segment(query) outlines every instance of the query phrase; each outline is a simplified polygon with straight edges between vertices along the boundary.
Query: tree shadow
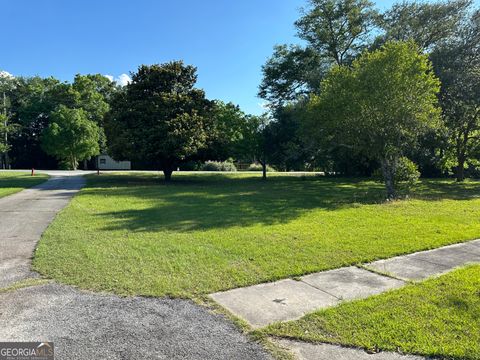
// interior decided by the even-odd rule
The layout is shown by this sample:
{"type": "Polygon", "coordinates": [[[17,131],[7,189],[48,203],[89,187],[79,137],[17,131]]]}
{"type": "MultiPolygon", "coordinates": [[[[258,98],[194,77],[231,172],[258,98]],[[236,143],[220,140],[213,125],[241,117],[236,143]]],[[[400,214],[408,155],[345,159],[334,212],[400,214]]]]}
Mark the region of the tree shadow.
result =
{"type": "Polygon", "coordinates": [[[5,188],[28,188],[38,184],[42,181],[46,181],[46,178],[40,180],[36,177],[31,176],[22,174],[18,176],[8,176],[4,177],[0,176],[0,189],[5,188]]]}
{"type": "MultiPolygon", "coordinates": [[[[83,191],[81,196],[95,195],[113,197],[119,205],[112,204],[113,210],[98,214],[105,219],[105,230],[127,230],[135,232],[172,231],[183,232],[260,225],[269,225],[287,223],[307,212],[316,209],[332,211],[369,204],[381,204],[385,196],[383,184],[363,179],[349,179],[314,177],[273,176],[266,182],[256,177],[234,177],[219,174],[196,176],[178,176],[172,183],[166,184],[161,179],[147,175],[101,177],[89,180],[89,188],[83,191]],[[127,209],[123,200],[129,204],[127,209]]],[[[458,200],[464,200],[477,197],[479,184],[457,186],[460,184],[440,183],[433,181],[425,181],[420,184],[414,197],[434,201],[447,198],[458,200]]]]}

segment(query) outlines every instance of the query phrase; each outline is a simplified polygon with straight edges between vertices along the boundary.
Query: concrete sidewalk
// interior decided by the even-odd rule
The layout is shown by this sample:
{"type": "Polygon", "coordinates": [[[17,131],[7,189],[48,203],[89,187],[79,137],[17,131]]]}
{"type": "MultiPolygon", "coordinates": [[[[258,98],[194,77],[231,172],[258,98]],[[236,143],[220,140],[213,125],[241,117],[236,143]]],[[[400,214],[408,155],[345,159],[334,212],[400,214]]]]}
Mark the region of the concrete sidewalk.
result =
{"type": "Polygon", "coordinates": [[[284,348],[288,349],[298,360],[428,360],[423,357],[411,355],[404,355],[392,352],[382,352],[370,354],[360,349],[350,348],[328,344],[316,344],[284,339],[279,340],[275,340],[275,342],[284,348]]]}
{"type": "Polygon", "coordinates": [[[349,267],[307,275],[296,280],[288,279],[215,293],[210,295],[215,301],[237,316],[245,320],[254,328],[260,328],[275,322],[295,320],[310,312],[320,309],[337,305],[343,301],[364,298],[403,286],[407,281],[424,279],[431,276],[442,274],[462,265],[480,262],[480,239],[464,243],[452,245],[433,250],[378,261],[365,265],[365,268],[349,267]],[[382,275],[377,272],[389,274],[388,276],[382,275]]]}

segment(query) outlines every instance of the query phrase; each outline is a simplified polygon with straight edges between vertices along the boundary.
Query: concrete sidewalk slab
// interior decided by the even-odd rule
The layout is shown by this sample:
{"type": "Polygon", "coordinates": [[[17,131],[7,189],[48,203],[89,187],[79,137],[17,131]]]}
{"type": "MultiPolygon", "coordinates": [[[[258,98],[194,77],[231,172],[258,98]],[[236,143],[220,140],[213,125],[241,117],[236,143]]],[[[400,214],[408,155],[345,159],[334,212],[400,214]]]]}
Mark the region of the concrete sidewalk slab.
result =
{"type": "Polygon", "coordinates": [[[290,320],[299,318],[305,314],[319,308],[331,306],[336,304],[340,301],[335,297],[325,292],[319,290],[303,282],[287,279],[272,283],[268,283],[211,294],[210,297],[234,314],[247,321],[252,327],[257,328],[265,326],[273,322],[280,321],[290,320]]]}
{"type": "Polygon", "coordinates": [[[353,266],[324,272],[316,273],[301,277],[302,281],[330,294],[342,300],[350,300],[359,298],[363,298],[383,292],[391,289],[400,287],[404,285],[403,281],[379,275],[353,266]]]}
{"type": "Polygon", "coordinates": [[[421,253],[415,256],[415,257],[432,263],[439,264],[446,266],[451,269],[460,266],[464,265],[470,262],[480,262],[480,255],[474,252],[464,251],[459,246],[454,248],[447,248],[421,253]]]}
{"type": "Polygon", "coordinates": [[[373,262],[365,265],[368,270],[355,267],[348,267],[302,276],[299,281],[289,279],[216,293],[209,296],[237,316],[248,322],[254,328],[263,327],[275,322],[294,320],[309,312],[336,305],[343,300],[351,300],[364,298],[403,286],[406,280],[420,280],[447,272],[458,266],[480,262],[480,241],[476,240],[467,243],[451,245],[441,248],[373,262]],[[392,276],[385,276],[380,273],[388,274],[392,276]]]}
{"type": "Polygon", "coordinates": [[[0,294],[0,340],[5,341],[53,341],[55,345],[55,359],[62,360],[87,359],[185,359],[196,360],[253,359],[266,360],[272,358],[260,345],[247,337],[227,319],[187,300],[134,297],[122,298],[118,296],[79,291],[67,286],[52,284],[46,284],[12,291],[0,294]]]}
{"type": "Polygon", "coordinates": [[[423,260],[422,259],[409,256],[404,256],[396,258],[376,261],[365,265],[366,268],[371,270],[389,274],[392,276],[402,279],[409,280],[422,280],[435,275],[444,273],[448,271],[449,267],[444,265],[431,263],[423,260]]]}
{"type": "Polygon", "coordinates": [[[315,344],[303,342],[287,340],[275,340],[278,344],[287,349],[295,355],[297,359],[302,360],[424,360],[425,358],[417,356],[407,355],[402,355],[397,353],[385,352],[370,354],[360,349],[349,348],[328,344],[315,344]]]}
{"type": "Polygon", "coordinates": [[[395,277],[410,280],[422,280],[432,276],[443,274],[457,267],[465,265],[469,263],[476,263],[480,262],[480,254],[475,250],[480,242],[476,240],[470,242],[451,245],[440,248],[392,258],[391,259],[381,260],[366,264],[366,268],[376,271],[388,273],[395,277]]]}
{"type": "Polygon", "coordinates": [[[20,280],[37,276],[30,270],[31,259],[37,243],[43,233],[59,211],[67,205],[72,197],[84,186],[85,180],[80,176],[72,176],[64,177],[54,176],[44,183],[12,195],[0,198],[0,288],[6,287],[20,280]]]}

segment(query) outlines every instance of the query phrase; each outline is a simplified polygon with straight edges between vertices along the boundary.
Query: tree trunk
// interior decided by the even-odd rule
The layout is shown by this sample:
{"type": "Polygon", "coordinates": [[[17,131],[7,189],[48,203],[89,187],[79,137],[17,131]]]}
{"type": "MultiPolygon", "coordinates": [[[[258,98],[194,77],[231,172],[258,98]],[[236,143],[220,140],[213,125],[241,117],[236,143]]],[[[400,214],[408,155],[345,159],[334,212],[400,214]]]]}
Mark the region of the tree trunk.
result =
{"type": "Polygon", "coordinates": [[[169,168],[170,169],[165,169],[163,170],[164,176],[166,182],[170,182],[171,181],[171,177],[173,172],[173,170],[169,168]]]}
{"type": "Polygon", "coordinates": [[[395,158],[389,159],[382,159],[382,170],[386,189],[387,195],[387,200],[392,200],[396,198],[395,180],[396,162],[395,158]]]}
{"type": "Polygon", "coordinates": [[[266,162],[262,162],[262,179],[265,180],[267,179],[267,169],[266,162]]]}
{"type": "Polygon", "coordinates": [[[464,169],[465,159],[463,156],[459,156],[457,159],[457,161],[458,165],[457,165],[455,173],[456,173],[456,181],[459,182],[463,182],[465,179],[465,174],[464,169]]]}

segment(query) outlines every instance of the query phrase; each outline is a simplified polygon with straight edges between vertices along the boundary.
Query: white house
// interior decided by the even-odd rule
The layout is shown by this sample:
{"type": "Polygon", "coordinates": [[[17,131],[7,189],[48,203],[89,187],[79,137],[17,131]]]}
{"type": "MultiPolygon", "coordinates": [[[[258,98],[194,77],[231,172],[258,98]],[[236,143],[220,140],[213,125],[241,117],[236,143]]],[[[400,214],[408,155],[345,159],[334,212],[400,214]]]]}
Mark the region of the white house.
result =
{"type": "Polygon", "coordinates": [[[99,170],[131,170],[131,162],[129,161],[116,161],[108,155],[104,154],[102,154],[98,156],[98,166],[99,170]]]}

